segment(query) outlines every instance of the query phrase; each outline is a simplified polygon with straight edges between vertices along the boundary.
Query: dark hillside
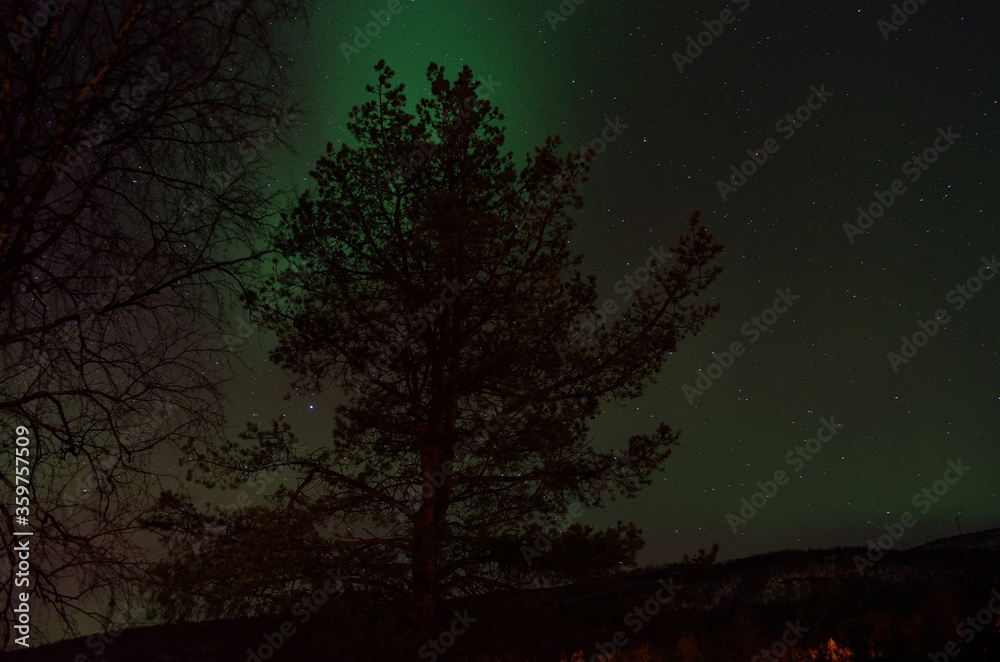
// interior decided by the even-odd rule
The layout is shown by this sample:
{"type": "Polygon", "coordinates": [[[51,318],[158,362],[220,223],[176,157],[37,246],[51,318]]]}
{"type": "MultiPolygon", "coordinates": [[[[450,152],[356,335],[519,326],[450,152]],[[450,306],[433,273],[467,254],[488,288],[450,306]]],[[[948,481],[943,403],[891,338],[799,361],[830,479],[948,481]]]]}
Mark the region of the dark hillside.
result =
{"type": "MultiPolygon", "coordinates": [[[[857,548],[783,551],[735,560],[696,570],[680,564],[641,569],[614,582],[592,583],[531,592],[522,596],[499,594],[449,604],[447,611],[476,619],[445,653],[448,660],[494,659],[583,660],[614,647],[620,659],[744,660],[784,638],[791,642],[785,660],[916,660],[943,649],[951,641],[960,646],[963,660],[993,660],[1000,649],[1000,625],[990,603],[1000,611],[1000,570],[1000,557],[996,553],[1000,529],[937,541],[908,551],[890,551],[859,573],[858,562],[868,550],[857,548]],[[985,614],[992,618],[986,626],[956,631],[967,617],[985,614]],[[613,646],[616,636],[625,646],[613,646]],[[799,635],[788,630],[798,624],[799,635]]],[[[149,662],[254,662],[254,658],[306,662],[316,660],[431,659],[435,651],[404,644],[403,628],[395,623],[393,606],[347,608],[327,605],[305,624],[290,614],[265,619],[154,626],[124,631],[119,636],[97,635],[5,655],[12,662],[149,662]]]]}

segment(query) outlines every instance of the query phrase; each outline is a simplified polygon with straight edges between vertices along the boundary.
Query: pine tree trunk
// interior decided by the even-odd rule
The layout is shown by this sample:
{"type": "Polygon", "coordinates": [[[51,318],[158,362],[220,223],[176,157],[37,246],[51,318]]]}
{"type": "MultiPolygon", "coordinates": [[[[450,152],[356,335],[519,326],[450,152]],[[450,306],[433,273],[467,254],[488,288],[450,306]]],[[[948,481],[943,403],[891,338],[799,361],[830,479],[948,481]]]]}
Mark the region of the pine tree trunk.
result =
{"type": "MultiPolygon", "coordinates": [[[[434,478],[439,473],[444,454],[439,444],[422,444],[421,463],[425,479],[422,505],[414,517],[413,544],[411,563],[412,597],[414,610],[413,617],[419,629],[428,631],[434,628],[439,589],[438,574],[448,496],[448,485],[434,478]]],[[[440,434],[432,434],[426,435],[440,440],[440,434]]],[[[418,437],[424,436],[418,426],[418,437]]]]}
{"type": "Polygon", "coordinates": [[[412,559],[412,580],[413,616],[416,626],[423,631],[431,631],[435,623],[435,617],[437,585],[437,553],[439,546],[435,540],[434,527],[431,519],[432,511],[426,508],[418,514],[414,530],[414,545],[412,559]]]}

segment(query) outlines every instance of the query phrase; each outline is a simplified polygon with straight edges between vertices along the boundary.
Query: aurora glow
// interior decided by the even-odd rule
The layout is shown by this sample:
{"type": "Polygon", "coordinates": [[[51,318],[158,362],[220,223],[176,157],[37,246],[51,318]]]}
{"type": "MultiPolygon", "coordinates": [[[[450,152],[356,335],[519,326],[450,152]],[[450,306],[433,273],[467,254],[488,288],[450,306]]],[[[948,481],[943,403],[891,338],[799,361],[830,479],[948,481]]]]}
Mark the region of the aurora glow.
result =
{"type": "MultiPolygon", "coordinates": [[[[471,3],[405,0],[375,39],[347,62],[340,46],[389,2],[319,7],[306,37],[294,37],[294,62],[307,117],[295,157],[275,166],[275,184],[302,187],[327,141],[344,140],[347,110],[364,101],[375,63],[383,57],[407,86],[411,104],[426,92],[425,67],[434,60],[455,75],[463,64],[497,83],[494,101],[506,116],[508,147],[519,158],[550,134],[562,134],[567,150],[591,142],[613,117],[629,126],[594,164],[574,244],[602,285],[599,300],[617,297],[612,286],[639,267],[652,247],[672,243],[695,208],[726,248],[725,271],[713,291],[723,310],[700,337],[683,342],[645,398],[612,408],[594,425],[595,444],[610,448],[664,420],[684,433],[663,474],[636,500],[617,502],[588,519],[598,526],[631,519],[645,530],[644,563],[668,562],[718,540],[724,559],[781,548],[859,545],[909,509],[913,496],[940,479],[949,461],[961,460],[971,469],[908,530],[906,544],[957,533],[956,516],[966,532],[1000,525],[996,471],[1000,464],[995,425],[1000,418],[997,335],[1000,330],[1000,281],[988,282],[958,311],[948,303],[948,293],[978,274],[983,261],[1000,252],[996,206],[998,85],[997,8],[981,1],[929,2],[886,40],[877,24],[891,14],[891,2],[793,3],[586,2],[552,25],[545,12],[559,10],[559,1],[471,3]],[[716,183],[775,133],[775,119],[803,104],[811,86],[824,85],[833,95],[739,190],[723,202],[716,183]],[[790,469],[784,458],[833,415],[845,428],[802,468],[734,535],[726,517],[777,471],[790,469]],[[962,136],[862,234],[850,242],[843,227],[901,176],[901,165],[925,149],[948,126],[962,136]],[[943,306],[951,320],[896,372],[886,357],[943,306]],[[726,7],[734,8],[734,21],[679,73],[674,56],[726,7]],[[746,349],[690,406],[682,388],[738,340],[746,349]],[[750,345],[742,331],[786,287],[801,297],[750,345]]],[[[327,440],[334,396],[280,401],[287,380],[265,360],[268,338],[256,336],[242,354],[249,367],[232,393],[231,421],[287,414],[302,439],[327,440]]]]}

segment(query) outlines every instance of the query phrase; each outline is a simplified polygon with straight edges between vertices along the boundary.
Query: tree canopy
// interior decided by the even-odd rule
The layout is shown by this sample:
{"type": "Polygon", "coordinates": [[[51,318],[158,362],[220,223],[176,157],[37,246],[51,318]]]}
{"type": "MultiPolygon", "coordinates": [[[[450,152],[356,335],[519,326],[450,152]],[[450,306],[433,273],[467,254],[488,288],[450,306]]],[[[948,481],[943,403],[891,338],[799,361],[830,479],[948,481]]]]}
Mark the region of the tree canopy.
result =
{"type": "MultiPolygon", "coordinates": [[[[276,46],[275,31],[282,22],[301,14],[299,3],[250,1],[18,0],[0,5],[0,260],[0,418],[8,435],[19,425],[31,430],[31,527],[45,532],[33,539],[31,586],[36,632],[58,632],[59,619],[71,632],[90,615],[106,623],[141,579],[146,556],[137,517],[152,501],[164,471],[164,452],[217,438],[222,432],[219,383],[224,376],[224,334],[232,330],[225,302],[235,299],[241,277],[260,252],[265,218],[274,213],[275,197],[258,179],[265,145],[285,142],[293,110],[284,85],[284,58],[276,46]],[[58,618],[43,629],[45,615],[58,618]]],[[[0,520],[4,541],[0,585],[5,640],[9,640],[13,587],[12,517],[0,520]]],[[[0,479],[14,491],[14,455],[0,461],[0,479]]]]}
{"type": "MultiPolygon", "coordinates": [[[[586,508],[601,506],[610,498],[634,496],[666,460],[679,435],[664,423],[612,450],[597,450],[588,425],[606,406],[639,397],[683,338],[696,333],[719,305],[695,300],[721,272],[712,261],[722,249],[695,216],[617,321],[582,334],[579,322],[596,309],[596,279],[580,273],[583,257],[570,252],[568,242],[592,152],[559,155],[560,139],[549,138],[517,169],[511,152],[504,153],[504,115],[477,94],[478,84],[467,66],[451,81],[435,63],[426,71],[431,93],[409,112],[403,84],[393,84],[394,72],[380,61],[370,100],[351,111],[348,126],[357,145],[329,146],[312,173],[315,185],[284,218],[274,242],[274,272],[247,300],[278,336],[271,358],[295,375],[291,388],[299,394],[342,388],[346,399],[331,421],[332,440],[305,440],[306,454],[289,455],[297,440],[287,425],[250,426],[239,441],[201,456],[204,482],[235,485],[253,473],[278,464],[294,467],[298,479],[275,494],[271,524],[258,508],[245,510],[196,555],[187,548],[160,567],[163,603],[176,606],[176,579],[196,576],[230,548],[234,536],[276,543],[267,551],[277,571],[219,599],[218,587],[191,587],[187,606],[223,614],[282,608],[322,579],[324,569],[352,567],[352,585],[374,599],[404,600],[417,623],[432,624],[444,597],[550,585],[610,575],[633,565],[643,540],[633,523],[599,531],[576,522],[586,508]]],[[[199,517],[190,504],[172,503],[174,534],[199,517]]]]}

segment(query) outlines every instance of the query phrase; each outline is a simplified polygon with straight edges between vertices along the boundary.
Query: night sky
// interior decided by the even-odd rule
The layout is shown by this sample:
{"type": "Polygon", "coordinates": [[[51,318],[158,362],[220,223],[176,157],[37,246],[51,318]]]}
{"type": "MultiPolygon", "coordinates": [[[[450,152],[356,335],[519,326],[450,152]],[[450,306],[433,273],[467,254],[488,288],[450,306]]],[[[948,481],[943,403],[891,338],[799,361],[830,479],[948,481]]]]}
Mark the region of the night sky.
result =
{"type": "MultiPolygon", "coordinates": [[[[562,135],[566,151],[588,144],[612,123],[621,131],[593,164],[572,248],[586,255],[585,269],[599,277],[599,298],[624,303],[613,285],[640,267],[652,249],[674,243],[694,209],[724,247],[723,274],[709,292],[723,307],[699,337],[682,342],[644,398],[609,409],[593,426],[594,443],[602,449],[623,448],[629,435],[652,432],[661,420],[682,431],[681,444],[638,499],[618,501],[585,519],[599,526],[632,519],[646,532],[642,564],[666,563],[718,541],[723,559],[781,549],[863,544],[910,511],[917,521],[898,544],[903,547],[959,532],[1000,526],[998,423],[1000,419],[1000,281],[986,264],[1000,252],[997,215],[1000,6],[982,0],[899,2],[895,27],[893,2],[583,2],[558,1],[514,0],[474,3],[404,0],[380,35],[346,59],[342,44],[393,2],[379,1],[320,7],[288,40],[303,113],[294,155],[275,153],[272,185],[304,189],[327,141],[351,140],[345,126],[349,108],[368,99],[363,86],[375,82],[373,65],[383,57],[406,85],[411,104],[428,93],[426,66],[434,60],[453,78],[465,63],[494,90],[490,97],[506,116],[507,146],[519,160],[550,133],[562,135]],[[726,520],[779,470],[790,477],[745,524],[726,520]],[[796,455],[825,423],[843,425],[829,441],[796,455]],[[752,155],[765,162],[743,181],[729,179],[752,155]],[[708,28],[721,29],[708,46],[679,58],[708,28]],[[944,483],[949,461],[967,467],[944,483]],[[692,395],[700,374],[711,387],[692,395]],[[858,226],[859,206],[874,212],[858,226]],[[903,336],[922,346],[904,352],[903,336]],[[723,356],[738,341],[740,356],[723,356]]],[[[338,393],[282,401],[290,380],[265,357],[274,340],[265,333],[245,332],[228,413],[235,431],[249,419],[286,415],[304,445],[328,442],[338,393]]]]}

